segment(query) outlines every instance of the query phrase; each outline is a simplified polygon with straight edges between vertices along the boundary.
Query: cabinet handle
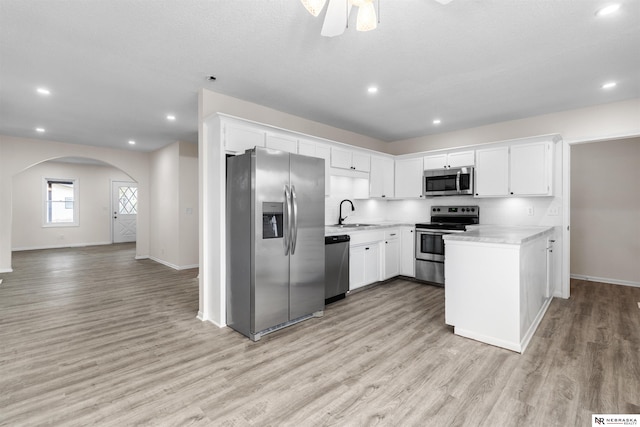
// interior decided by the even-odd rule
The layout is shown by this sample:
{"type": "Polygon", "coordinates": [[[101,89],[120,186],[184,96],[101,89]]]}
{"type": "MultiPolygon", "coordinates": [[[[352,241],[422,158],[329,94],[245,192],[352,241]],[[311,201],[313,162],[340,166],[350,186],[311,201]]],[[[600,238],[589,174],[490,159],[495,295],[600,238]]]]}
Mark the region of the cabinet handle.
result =
{"type": "Polygon", "coordinates": [[[397,233],[394,233],[390,234],[390,236],[395,236],[396,234],[397,233]]]}
{"type": "Polygon", "coordinates": [[[369,250],[371,248],[367,247],[366,246],[365,250],[369,250]]]}
{"type": "Polygon", "coordinates": [[[511,195],[515,194],[513,193],[515,192],[510,192],[511,195]]]}

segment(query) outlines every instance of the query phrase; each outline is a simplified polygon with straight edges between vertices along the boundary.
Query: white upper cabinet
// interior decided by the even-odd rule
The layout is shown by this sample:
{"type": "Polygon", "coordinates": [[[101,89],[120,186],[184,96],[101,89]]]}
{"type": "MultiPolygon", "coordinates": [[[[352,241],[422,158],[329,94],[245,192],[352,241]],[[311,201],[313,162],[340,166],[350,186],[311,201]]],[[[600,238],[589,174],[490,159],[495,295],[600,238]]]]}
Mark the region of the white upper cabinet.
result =
{"type": "Polygon", "coordinates": [[[261,147],[265,147],[265,140],[266,132],[256,127],[228,122],[224,124],[224,142],[226,151],[240,154],[245,152],[247,149],[251,149],[257,146],[261,147]]]}
{"type": "Polygon", "coordinates": [[[436,154],[427,156],[424,157],[424,168],[425,170],[454,168],[466,166],[475,166],[475,151],[462,151],[460,152],[456,152],[436,154]]]}
{"type": "Polygon", "coordinates": [[[386,157],[371,156],[370,185],[370,191],[369,193],[371,198],[390,198],[394,197],[394,159],[386,157]]]}
{"type": "Polygon", "coordinates": [[[511,194],[525,196],[545,196],[552,195],[552,144],[549,142],[534,143],[517,145],[510,146],[510,190],[511,194]]]}
{"type": "Polygon", "coordinates": [[[287,135],[283,135],[270,132],[267,132],[266,137],[266,147],[269,148],[281,151],[284,151],[292,153],[297,153],[297,148],[298,142],[297,138],[292,137],[287,135]]]}
{"type": "Polygon", "coordinates": [[[552,186],[553,144],[547,140],[533,143],[519,144],[476,150],[476,184],[475,196],[480,197],[521,196],[552,196],[552,186]]]}
{"type": "Polygon", "coordinates": [[[424,168],[423,170],[423,160],[422,156],[417,158],[395,160],[395,198],[423,198],[423,191],[422,184],[424,168]]]}
{"type": "Polygon", "coordinates": [[[509,185],[509,147],[495,147],[476,151],[475,186],[475,196],[481,197],[500,196],[504,196],[508,195],[509,185]]]}
{"type": "Polygon", "coordinates": [[[475,151],[464,151],[462,152],[457,152],[449,153],[447,157],[448,157],[448,168],[455,168],[467,166],[475,166],[475,151]]]}
{"type": "Polygon", "coordinates": [[[354,151],[333,147],[331,149],[331,166],[337,168],[348,169],[365,172],[370,172],[370,155],[354,151]]]}

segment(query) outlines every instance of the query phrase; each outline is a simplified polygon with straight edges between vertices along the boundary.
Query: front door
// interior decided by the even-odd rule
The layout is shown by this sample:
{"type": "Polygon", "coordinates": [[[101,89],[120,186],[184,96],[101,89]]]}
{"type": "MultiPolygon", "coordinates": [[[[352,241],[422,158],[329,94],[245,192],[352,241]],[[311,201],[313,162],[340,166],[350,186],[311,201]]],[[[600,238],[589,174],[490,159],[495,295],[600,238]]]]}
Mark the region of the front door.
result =
{"type": "Polygon", "coordinates": [[[137,203],[137,184],[133,182],[114,181],[112,184],[112,195],[113,199],[112,203],[113,209],[112,221],[113,243],[132,242],[136,241],[137,203]]]}

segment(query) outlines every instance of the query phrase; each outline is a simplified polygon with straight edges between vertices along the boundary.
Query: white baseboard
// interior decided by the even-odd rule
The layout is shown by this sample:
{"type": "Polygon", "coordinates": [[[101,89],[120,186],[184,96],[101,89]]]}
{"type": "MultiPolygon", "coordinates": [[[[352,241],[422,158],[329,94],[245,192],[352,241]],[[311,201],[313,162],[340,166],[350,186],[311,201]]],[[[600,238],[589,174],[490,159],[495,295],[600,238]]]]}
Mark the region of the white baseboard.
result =
{"type": "Polygon", "coordinates": [[[9,273],[13,272],[13,269],[9,268],[10,269],[0,269],[0,273],[9,273]]]}
{"type": "Polygon", "coordinates": [[[520,352],[524,353],[535,333],[539,325],[544,317],[553,298],[549,297],[545,302],[523,338],[522,338],[520,346],[521,348],[520,352]]]}
{"type": "Polygon", "coordinates": [[[72,248],[93,246],[106,245],[110,245],[113,243],[109,241],[110,242],[101,242],[79,243],[72,244],[52,245],[39,246],[27,247],[22,247],[12,248],[12,251],[16,251],[16,252],[20,251],[41,250],[51,249],[72,248]]]}
{"type": "Polygon", "coordinates": [[[176,270],[183,270],[188,269],[195,268],[199,267],[199,264],[183,266],[179,266],[160,259],[156,257],[150,256],[148,258],[154,261],[169,267],[176,270]]]}
{"type": "Polygon", "coordinates": [[[609,278],[596,277],[592,276],[581,275],[575,274],[571,274],[569,278],[580,280],[590,281],[597,282],[619,285],[635,287],[640,287],[640,282],[629,281],[609,278]]]}
{"type": "Polygon", "coordinates": [[[134,259],[139,260],[149,259],[150,258],[149,255],[136,255],[134,259]]]}
{"type": "Polygon", "coordinates": [[[196,318],[204,322],[206,322],[204,321],[211,323],[216,326],[220,328],[223,328],[227,326],[226,324],[219,324],[216,322],[210,319],[205,319],[203,313],[200,311],[198,311],[196,318]]]}

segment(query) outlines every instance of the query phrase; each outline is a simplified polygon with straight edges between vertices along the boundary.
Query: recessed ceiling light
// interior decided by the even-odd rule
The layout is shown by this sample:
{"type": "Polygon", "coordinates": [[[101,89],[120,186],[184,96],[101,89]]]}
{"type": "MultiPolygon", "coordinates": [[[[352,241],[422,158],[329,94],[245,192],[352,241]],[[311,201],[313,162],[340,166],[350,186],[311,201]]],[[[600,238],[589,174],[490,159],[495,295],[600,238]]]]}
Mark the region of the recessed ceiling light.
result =
{"type": "Polygon", "coordinates": [[[620,4],[613,4],[606,6],[598,10],[596,13],[597,16],[604,16],[609,15],[615,12],[620,8],[620,4]]]}
{"type": "Polygon", "coordinates": [[[608,82],[602,85],[602,89],[610,89],[616,87],[617,83],[615,82],[608,82]]]}
{"type": "Polygon", "coordinates": [[[41,87],[39,88],[37,88],[37,92],[42,95],[50,95],[50,91],[48,89],[41,87]]]}
{"type": "Polygon", "coordinates": [[[374,86],[369,86],[367,90],[369,94],[374,94],[378,92],[378,88],[374,86]]]}
{"type": "Polygon", "coordinates": [[[137,143],[133,140],[129,140],[128,142],[130,145],[134,145],[137,143]]]}
{"type": "Polygon", "coordinates": [[[45,129],[41,127],[37,127],[36,129],[35,127],[36,132],[43,133],[45,132],[45,129]]]}
{"type": "Polygon", "coordinates": [[[167,114],[166,119],[170,121],[175,121],[176,119],[177,118],[173,115],[168,115],[167,114]]]}
{"type": "Polygon", "coordinates": [[[434,119],[433,122],[434,125],[437,125],[441,123],[441,120],[439,119],[434,119]]]}

